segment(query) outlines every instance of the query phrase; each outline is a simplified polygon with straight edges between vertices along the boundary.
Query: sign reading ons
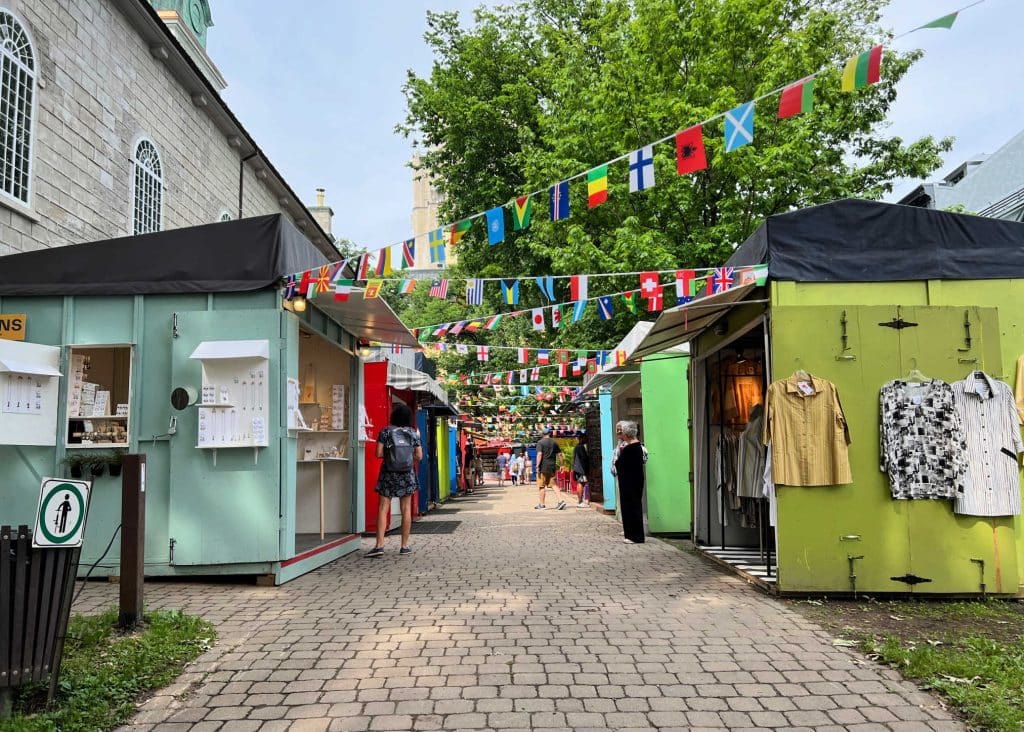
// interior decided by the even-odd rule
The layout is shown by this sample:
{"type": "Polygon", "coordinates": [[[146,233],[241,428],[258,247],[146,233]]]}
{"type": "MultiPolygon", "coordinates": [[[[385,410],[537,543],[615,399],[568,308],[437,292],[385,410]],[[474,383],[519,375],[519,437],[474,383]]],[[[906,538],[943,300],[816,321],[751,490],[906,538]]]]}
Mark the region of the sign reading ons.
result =
{"type": "Polygon", "coordinates": [[[33,538],[33,548],[72,548],[81,546],[84,534],[90,487],[90,482],[62,479],[44,478],[41,485],[40,498],[33,538]]]}
{"type": "Polygon", "coordinates": [[[26,314],[6,314],[0,313],[0,339],[13,340],[17,340],[21,341],[25,339],[26,325],[26,314]]]}

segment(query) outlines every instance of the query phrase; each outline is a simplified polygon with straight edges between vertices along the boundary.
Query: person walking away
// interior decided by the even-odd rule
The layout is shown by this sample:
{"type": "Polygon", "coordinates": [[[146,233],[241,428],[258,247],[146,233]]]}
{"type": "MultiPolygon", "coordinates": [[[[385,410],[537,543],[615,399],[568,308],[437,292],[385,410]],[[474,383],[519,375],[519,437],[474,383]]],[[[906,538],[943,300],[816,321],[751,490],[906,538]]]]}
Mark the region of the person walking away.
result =
{"type": "Polygon", "coordinates": [[[506,471],[509,458],[507,453],[500,453],[497,457],[497,475],[499,487],[502,486],[506,477],[506,471]]]}
{"type": "Polygon", "coordinates": [[[637,424],[629,421],[620,423],[624,443],[619,450],[615,462],[616,473],[618,478],[621,512],[624,536],[623,542],[631,544],[645,542],[642,503],[645,479],[646,450],[637,438],[637,424]]]}
{"type": "Polygon", "coordinates": [[[482,456],[476,451],[474,459],[474,474],[477,487],[484,485],[484,476],[482,456]]]}
{"type": "Polygon", "coordinates": [[[561,492],[557,484],[554,480],[558,467],[557,458],[561,453],[561,449],[557,442],[551,437],[551,428],[546,428],[543,433],[543,437],[537,444],[539,502],[535,510],[546,510],[545,499],[547,488],[553,485],[558,501],[556,506],[557,510],[562,510],[566,507],[566,503],[561,497],[561,492]]]}
{"type": "Polygon", "coordinates": [[[399,498],[401,511],[401,542],[399,555],[404,556],[411,554],[409,543],[412,513],[411,507],[412,497],[418,486],[415,467],[422,458],[422,443],[418,432],[411,427],[412,415],[409,407],[399,403],[392,410],[388,426],[378,433],[375,455],[383,460],[375,490],[378,494],[378,509],[375,547],[367,553],[366,557],[380,557],[384,554],[385,530],[392,498],[399,498]]]}
{"type": "Polygon", "coordinates": [[[578,442],[573,451],[572,473],[578,487],[578,499],[577,508],[584,508],[589,506],[589,492],[588,477],[590,466],[588,449],[585,443],[585,433],[581,431],[577,433],[578,442]]]}
{"type": "Polygon", "coordinates": [[[518,485],[518,480],[520,473],[519,455],[513,454],[510,459],[509,466],[509,472],[512,486],[518,485]]]}
{"type": "Polygon", "coordinates": [[[473,468],[475,449],[474,444],[470,439],[466,443],[463,459],[463,480],[464,486],[467,492],[471,492],[475,486],[474,468],[473,468]]]}

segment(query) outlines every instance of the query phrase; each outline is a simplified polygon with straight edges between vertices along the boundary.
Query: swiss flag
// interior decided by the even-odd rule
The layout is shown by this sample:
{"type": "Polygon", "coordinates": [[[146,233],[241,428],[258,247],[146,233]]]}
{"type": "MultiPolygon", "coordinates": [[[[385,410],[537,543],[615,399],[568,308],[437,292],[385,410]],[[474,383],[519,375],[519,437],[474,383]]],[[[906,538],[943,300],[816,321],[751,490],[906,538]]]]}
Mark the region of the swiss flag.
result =
{"type": "Polygon", "coordinates": [[[653,312],[661,310],[663,305],[663,289],[660,283],[660,277],[658,272],[643,272],[640,276],[640,291],[641,297],[647,299],[649,312],[653,312]]]}

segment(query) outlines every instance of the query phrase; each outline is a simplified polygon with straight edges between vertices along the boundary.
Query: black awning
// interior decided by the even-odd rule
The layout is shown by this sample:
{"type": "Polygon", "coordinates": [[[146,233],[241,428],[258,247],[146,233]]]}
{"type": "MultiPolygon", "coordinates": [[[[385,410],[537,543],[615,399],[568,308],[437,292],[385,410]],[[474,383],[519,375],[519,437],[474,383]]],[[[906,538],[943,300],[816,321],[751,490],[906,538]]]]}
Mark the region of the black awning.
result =
{"type": "Polygon", "coordinates": [[[124,295],[255,291],[275,285],[282,277],[328,263],[325,256],[281,214],[270,215],[21,253],[0,258],[0,295],[15,296],[78,295],[124,295]]]}
{"type": "Polygon", "coordinates": [[[768,218],[733,254],[727,265],[740,266],[768,263],[768,276],[775,280],[806,282],[874,282],[928,280],[959,280],[1024,278],[1024,223],[855,199],[846,199],[768,218]]]}

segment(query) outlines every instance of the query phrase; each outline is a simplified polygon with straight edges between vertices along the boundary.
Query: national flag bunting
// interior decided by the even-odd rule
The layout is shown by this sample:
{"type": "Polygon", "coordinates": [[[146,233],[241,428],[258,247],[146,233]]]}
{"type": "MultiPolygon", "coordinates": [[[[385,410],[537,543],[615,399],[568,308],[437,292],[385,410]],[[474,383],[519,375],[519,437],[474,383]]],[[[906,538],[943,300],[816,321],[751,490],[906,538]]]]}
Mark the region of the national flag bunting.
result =
{"type": "Polygon", "coordinates": [[[483,301],[483,279],[468,279],[466,282],[466,299],[467,305],[481,305],[483,301]]]}
{"type": "Polygon", "coordinates": [[[330,291],[331,279],[331,269],[330,265],[326,265],[319,267],[314,285],[314,290],[317,295],[328,292],[330,291]]]}
{"type": "Polygon", "coordinates": [[[554,301],[556,298],[554,290],[554,276],[547,276],[545,277],[538,277],[534,278],[543,296],[549,301],[554,301]]]}
{"type": "Polygon", "coordinates": [[[313,270],[307,270],[302,273],[299,286],[300,292],[301,295],[307,298],[315,297],[315,276],[313,270]]]}
{"type": "Polygon", "coordinates": [[[504,207],[497,207],[486,211],[486,219],[489,244],[493,246],[504,241],[505,237],[504,218],[504,207]]]}
{"type": "Polygon", "coordinates": [[[459,321],[453,326],[449,332],[453,336],[458,336],[465,328],[467,324],[467,321],[459,321]]]}
{"type": "Polygon", "coordinates": [[[364,253],[359,257],[355,279],[359,281],[364,281],[368,278],[370,257],[369,253],[364,253]]]}
{"type": "Polygon", "coordinates": [[[588,375],[592,375],[597,374],[599,370],[598,365],[596,359],[588,359],[586,367],[586,371],[588,375]]]}
{"type": "Polygon", "coordinates": [[[550,363],[550,353],[548,349],[539,349],[537,353],[537,363],[542,365],[546,365],[550,363]]]}
{"type": "Polygon", "coordinates": [[[334,300],[340,302],[345,302],[349,299],[354,282],[350,279],[342,279],[335,282],[334,300]]]}
{"type": "Polygon", "coordinates": [[[502,321],[504,317],[502,314],[496,314],[487,319],[485,324],[485,328],[492,331],[495,330],[502,321]]]}
{"type": "Polygon", "coordinates": [[[477,348],[477,355],[478,361],[484,362],[489,360],[489,347],[486,345],[478,345],[477,348]]]}
{"type": "Polygon", "coordinates": [[[532,201],[530,196],[522,196],[516,198],[513,205],[513,222],[515,231],[523,230],[529,227],[532,210],[532,201]]]}
{"type": "Polygon", "coordinates": [[[472,226],[472,219],[465,219],[456,223],[450,227],[450,244],[454,246],[460,243],[462,239],[472,226]]]}
{"type": "Polygon", "coordinates": [[[598,299],[598,309],[600,320],[605,321],[610,320],[613,316],[614,309],[613,308],[613,301],[611,296],[604,296],[599,298],[598,299]]]}
{"type": "Polygon", "coordinates": [[[754,101],[740,105],[725,113],[724,133],[725,139],[725,152],[730,152],[753,142],[754,136],[754,101]]]}
{"type": "Polygon", "coordinates": [[[565,349],[560,349],[556,351],[557,361],[559,364],[565,363],[569,363],[571,360],[571,355],[569,351],[565,349]]]}
{"type": "Polygon", "coordinates": [[[680,305],[693,300],[693,293],[692,288],[694,279],[696,275],[695,270],[677,270],[675,283],[676,295],[676,305],[680,305]]]}
{"type": "Polygon", "coordinates": [[[593,208],[607,201],[608,193],[608,164],[604,164],[587,172],[588,208],[593,208]]]}
{"type": "Polygon", "coordinates": [[[381,288],[383,284],[383,281],[379,279],[374,279],[367,281],[364,293],[364,299],[373,299],[379,297],[381,288]]]}
{"type": "Polygon", "coordinates": [[[452,323],[448,323],[440,326],[435,332],[435,337],[444,337],[452,326],[452,323]]]}
{"type": "Polygon", "coordinates": [[[539,380],[540,376],[540,367],[534,367],[531,372],[531,381],[535,381],[539,380]]]}
{"type": "Polygon", "coordinates": [[[439,228],[428,232],[428,242],[430,250],[430,263],[437,264],[442,264],[446,262],[446,250],[445,239],[443,229],[439,228]]]}
{"type": "Polygon", "coordinates": [[[778,118],[783,119],[809,112],[813,109],[813,94],[815,82],[815,76],[810,76],[784,88],[781,94],[778,110],[778,118]]]}
{"type": "Polygon", "coordinates": [[[628,359],[628,355],[627,351],[623,350],[617,350],[615,353],[615,360],[616,366],[622,366],[626,364],[628,359]]]}
{"type": "Polygon", "coordinates": [[[448,283],[448,279],[437,279],[432,282],[429,294],[432,297],[443,299],[447,297],[448,283]]]}
{"type": "Polygon", "coordinates": [[[709,282],[709,287],[711,294],[725,292],[733,287],[735,270],[733,267],[722,267],[720,268],[715,268],[709,282]]]}
{"type": "Polygon", "coordinates": [[[532,326],[534,331],[542,331],[546,330],[546,325],[543,310],[543,308],[536,308],[531,311],[532,315],[532,326]]]}
{"type": "Polygon", "coordinates": [[[588,299],[588,275],[572,275],[570,278],[570,299],[574,301],[584,300],[588,299]]]}
{"type": "Polygon", "coordinates": [[[524,347],[520,347],[517,349],[518,353],[518,364],[527,364],[529,359],[529,349],[524,347]]]}
{"type": "Polygon", "coordinates": [[[469,352],[467,344],[456,344],[456,352],[461,355],[468,355],[469,352]]]}
{"type": "Polygon", "coordinates": [[[400,294],[408,295],[413,293],[415,289],[416,280],[412,279],[403,279],[400,284],[399,289],[400,294]]]}
{"type": "Polygon", "coordinates": [[[549,190],[549,205],[550,217],[552,221],[557,221],[569,218],[570,213],[569,194],[569,181],[562,181],[553,186],[549,190]]]}
{"type": "Polygon", "coordinates": [[[561,378],[566,378],[568,375],[570,366],[568,362],[564,363],[558,363],[558,376],[561,378]]]}
{"type": "Polygon", "coordinates": [[[403,242],[402,247],[402,269],[408,269],[414,267],[415,263],[415,239],[408,239],[403,242]]]}
{"type": "Polygon", "coordinates": [[[588,302],[587,300],[580,300],[574,303],[572,315],[572,323],[575,323],[582,319],[585,313],[588,302]]]}
{"type": "Polygon", "coordinates": [[[551,307],[551,320],[552,328],[555,329],[560,328],[562,323],[562,314],[561,310],[560,305],[557,304],[551,307]]]}
{"type": "Polygon", "coordinates": [[[655,174],[653,152],[653,145],[648,145],[629,153],[629,192],[638,192],[655,187],[655,174]]]}
{"type": "Polygon", "coordinates": [[[677,162],[677,171],[679,175],[683,175],[703,170],[707,168],[706,154],[701,125],[695,125],[676,134],[675,138],[677,162]]]}
{"type": "Polygon", "coordinates": [[[291,300],[300,294],[300,278],[294,274],[287,277],[285,283],[285,288],[283,296],[285,300],[291,300]]]}
{"type": "Polygon", "coordinates": [[[914,31],[924,29],[934,28],[951,29],[958,16],[958,11],[957,11],[936,19],[914,29],[914,31]]]}
{"type": "Polygon", "coordinates": [[[471,320],[465,326],[465,330],[470,333],[475,332],[483,325],[482,321],[478,320],[471,320]]]}
{"type": "Polygon", "coordinates": [[[502,280],[501,282],[502,298],[505,304],[512,305],[517,305],[519,301],[519,280],[502,280]]]}
{"type": "Polygon", "coordinates": [[[638,311],[638,305],[636,301],[637,299],[638,291],[634,290],[623,294],[621,297],[627,308],[630,312],[636,314],[638,311]]]}
{"type": "Polygon", "coordinates": [[[880,78],[880,65],[884,46],[880,45],[851,58],[846,63],[842,74],[841,91],[848,92],[879,82],[880,78]]]}

